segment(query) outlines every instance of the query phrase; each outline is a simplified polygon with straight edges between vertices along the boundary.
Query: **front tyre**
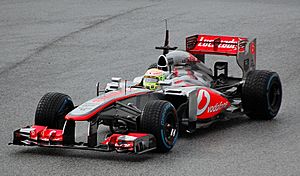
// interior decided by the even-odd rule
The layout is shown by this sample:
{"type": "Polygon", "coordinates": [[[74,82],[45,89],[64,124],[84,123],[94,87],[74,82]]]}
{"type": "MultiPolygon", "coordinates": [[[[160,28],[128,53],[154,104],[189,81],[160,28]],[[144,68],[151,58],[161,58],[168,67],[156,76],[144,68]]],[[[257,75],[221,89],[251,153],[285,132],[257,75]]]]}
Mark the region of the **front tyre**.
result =
{"type": "Polygon", "coordinates": [[[171,150],[175,144],[178,137],[179,128],[177,113],[176,115],[176,110],[173,105],[169,102],[160,100],[155,100],[147,103],[144,108],[141,118],[140,123],[140,128],[142,132],[153,134],[155,136],[157,145],[157,151],[160,152],[165,153],[171,150]]]}
{"type": "Polygon", "coordinates": [[[56,129],[63,129],[64,124],[65,120],[64,118],[67,113],[68,113],[75,108],[71,99],[68,95],[63,94],[61,93],[51,92],[44,95],[39,102],[36,110],[35,119],[35,125],[39,125],[46,126],[49,128],[56,129]]]}
{"type": "Polygon", "coordinates": [[[280,79],[278,73],[264,70],[253,70],[255,71],[250,71],[247,75],[242,91],[242,103],[244,111],[246,115],[253,119],[265,120],[269,120],[274,118],[277,114],[280,108],[282,97],[282,88],[280,79]]]}

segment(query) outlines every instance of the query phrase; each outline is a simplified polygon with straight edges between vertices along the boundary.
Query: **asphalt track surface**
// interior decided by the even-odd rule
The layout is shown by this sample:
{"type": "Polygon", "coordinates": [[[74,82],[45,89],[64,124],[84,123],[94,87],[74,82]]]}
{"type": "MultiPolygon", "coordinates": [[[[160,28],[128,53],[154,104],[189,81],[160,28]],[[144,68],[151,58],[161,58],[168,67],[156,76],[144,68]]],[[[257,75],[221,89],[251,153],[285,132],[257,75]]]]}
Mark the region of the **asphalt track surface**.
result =
{"type": "Polygon", "coordinates": [[[3,0],[0,3],[0,113],[1,121],[0,146],[1,175],[252,175],[300,175],[300,101],[299,97],[300,73],[300,1],[279,0],[265,1],[260,0],[244,1],[239,0],[181,1],[104,0],[100,1],[68,0],[61,1],[3,0]],[[279,73],[283,86],[283,102],[278,116],[273,121],[253,121],[244,117],[227,122],[216,124],[207,129],[198,130],[195,134],[181,136],[172,151],[167,154],[150,153],[138,156],[129,154],[105,153],[86,151],[51,149],[9,146],[6,144],[12,140],[12,131],[22,126],[32,124],[37,103],[43,94],[50,91],[57,91],[69,94],[77,105],[95,96],[95,82],[107,83],[112,76],[121,76],[127,79],[143,74],[148,65],[156,61],[160,51],[154,50],[154,46],[160,46],[163,42],[165,25],[162,19],[169,18],[169,27],[171,34],[171,44],[183,48],[186,35],[201,33],[257,37],[257,68],[273,70],[279,73]]]}

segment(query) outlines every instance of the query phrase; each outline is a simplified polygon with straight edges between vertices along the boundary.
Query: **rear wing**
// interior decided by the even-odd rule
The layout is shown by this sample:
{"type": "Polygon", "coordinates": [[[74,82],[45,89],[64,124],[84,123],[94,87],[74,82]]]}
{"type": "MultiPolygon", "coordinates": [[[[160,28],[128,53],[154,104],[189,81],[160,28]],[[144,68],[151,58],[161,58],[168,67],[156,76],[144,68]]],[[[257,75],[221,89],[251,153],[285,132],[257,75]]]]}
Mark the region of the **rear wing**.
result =
{"type": "Polygon", "coordinates": [[[255,70],[256,64],[256,39],[254,39],[249,42],[248,38],[243,37],[229,36],[220,36],[200,34],[201,35],[196,35],[190,36],[186,38],[186,51],[196,56],[200,56],[204,61],[204,55],[207,54],[223,55],[230,56],[236,56],[237,62],[243,72],[243,78],[251,70],[255,70]]]}
{"type": "Polygon", "coordinates": [[[238,47],[242,53],[245,49],[243,44],[239,48],[238,44],[249,42],[247,38],[238,37],[224,36],[203,35],[195,35],[186,38],[186,50],[189,52],[193,54],[215,54],[233,56],[237,55],[238,52],[238,47]]]}

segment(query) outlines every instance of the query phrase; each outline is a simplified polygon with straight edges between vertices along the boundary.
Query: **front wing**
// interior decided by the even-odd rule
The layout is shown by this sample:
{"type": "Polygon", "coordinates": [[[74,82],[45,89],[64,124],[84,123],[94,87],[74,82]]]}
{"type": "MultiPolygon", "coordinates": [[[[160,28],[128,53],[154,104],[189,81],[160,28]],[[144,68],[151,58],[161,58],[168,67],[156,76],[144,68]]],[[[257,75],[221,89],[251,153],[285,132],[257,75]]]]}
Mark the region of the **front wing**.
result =
{"type": "Polygon", "coordinates": [[[13,136],[13,143],[9,143],[12,145],[35,146],[45,147],[52,148],[60,148],[73,149],[88,150],[108,152],[114,151],[119,152],[129,152],[137,154],[140,154],[156,149],[156,141],[155,137],[151,134],[141,133],[113,134],[108,137],[102,142],[95,146],[90,146],[86,143],[80,142],[73,143],[69,143],[70,140],[66,139],[66,135],[64,135],[63,130],[55,129],[49,129],[45,126],[33,125],[35,126],[28,126],[14,131],[13,136]]]}

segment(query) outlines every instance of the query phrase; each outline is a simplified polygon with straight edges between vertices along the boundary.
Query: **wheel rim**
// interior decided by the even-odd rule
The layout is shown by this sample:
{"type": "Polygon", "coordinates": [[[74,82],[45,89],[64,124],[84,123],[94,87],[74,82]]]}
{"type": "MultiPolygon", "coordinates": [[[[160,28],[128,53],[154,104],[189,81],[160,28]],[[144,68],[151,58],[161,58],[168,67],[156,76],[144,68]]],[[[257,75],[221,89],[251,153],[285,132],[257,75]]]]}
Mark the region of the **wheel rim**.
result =
{"type": "Polygon", "coordinates": [[[273,112],[277,112],[279,109],[281,101],[281,88],[279,84],[275,82],[272,84],[271,84],[268,94],[268,101],[270,108],[271,111],[273,112]]]}
{"type": "Polygon", "coordinates": [[[171,112],[169,112],[166,117],[166,119],[164,127],[164,131],[165,141],[166,141],[168,145],[172,145],[173,144],[178,132],[177,127],[178,126],[177,123],[176,118],[175,118],[173,113],[171,112]]]}

